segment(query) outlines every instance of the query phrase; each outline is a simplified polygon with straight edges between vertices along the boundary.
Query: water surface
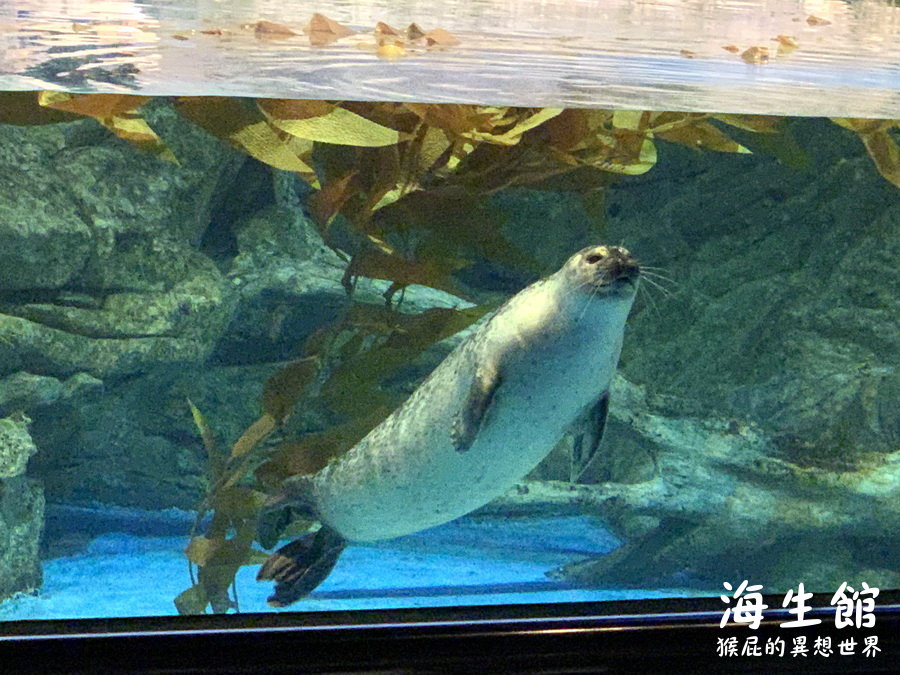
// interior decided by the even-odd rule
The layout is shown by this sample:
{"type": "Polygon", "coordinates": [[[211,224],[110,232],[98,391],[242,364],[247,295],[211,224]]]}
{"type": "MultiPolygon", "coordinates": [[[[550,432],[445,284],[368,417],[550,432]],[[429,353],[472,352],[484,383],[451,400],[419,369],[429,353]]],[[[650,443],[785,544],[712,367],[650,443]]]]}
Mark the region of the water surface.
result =
{"type": "Polygon", "coordinates": [[[35,0],[0,1],[0,89],[59,88],[77,91],[133,91],[166,95],[205,94],[367,100],[397,100],[543,106],[589,106],[893,118],[900,110],[900,6],[887,0],[815,0],[723,0],[712,2],[677,0],[448,0],[437,2],[374,0],[337,0],[327,3],[189,0],[46,2],[35,0]],[[459,44],[440,49],[414,49],[397,59],[378,58],[371,30],[379,20],[401,29],[413,21],[425,29],[444,28],[459,39],[459,44]],[[312,46],[302,31],[314,12],[321,12],[359,32],[325,46],[312,46]],[[249,25],[262,20],[277,22],[299,33],[282,39],[261,38],[249,25]],[[768,47],[769,57],[765,63],[748,63],[741,55],[752,47],[768,47]],[[790,37],[798,47],[779,51],[778,35],[790,37]]]}

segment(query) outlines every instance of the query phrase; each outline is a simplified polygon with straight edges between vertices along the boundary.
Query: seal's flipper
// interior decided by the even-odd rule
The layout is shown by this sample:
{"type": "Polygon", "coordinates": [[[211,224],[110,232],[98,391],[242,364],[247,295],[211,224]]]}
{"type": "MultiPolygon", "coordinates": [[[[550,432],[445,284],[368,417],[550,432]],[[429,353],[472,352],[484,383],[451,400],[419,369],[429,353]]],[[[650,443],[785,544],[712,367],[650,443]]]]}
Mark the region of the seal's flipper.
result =
{"type": "Polygon", "coordinates": [[[312,492],[312,482],[309,476],[299,475],[287,479],[282,483],[281,491],[266,502],[260,511],[257,523],[257,540],[263,548],[269,549],[275,546],[286,527],[294,520],[300,518],[306,518],[310,520],[317,520],[312,492]]]}
{"type": "Polygon", "coordinates": [[[574,425],[579,432],[574,438],[570,458],[570,482],[575,483],[581,478],[595,457],[604,432],[609,406],[609,392],[605,391],[600,397],[596,403],[587,407],[583,413],[575,420],[574,425]]]}
{"type": "Polygon", "coordinates": [[[453,420],[452,431],[452,439],[453,445],[457,452],[464,452],[470,449],[481,427],[487,411],[502,380],[495,364],[483,364],[478,367],[469,392],[458,413],[453,420]]]}
{"type": "Polygon", "coordinates": [[[282,547],[272,554],[259,570],[257,577],[257,581],[272,580],[276,582],[275,593],[267,599],[269,606],[281,607],[291,604],[307,595],[323,581],[333,569],[339,556],[346,546],[346,541],[334,530],[324,525],[318,531],[303,536],[282,547]]]}

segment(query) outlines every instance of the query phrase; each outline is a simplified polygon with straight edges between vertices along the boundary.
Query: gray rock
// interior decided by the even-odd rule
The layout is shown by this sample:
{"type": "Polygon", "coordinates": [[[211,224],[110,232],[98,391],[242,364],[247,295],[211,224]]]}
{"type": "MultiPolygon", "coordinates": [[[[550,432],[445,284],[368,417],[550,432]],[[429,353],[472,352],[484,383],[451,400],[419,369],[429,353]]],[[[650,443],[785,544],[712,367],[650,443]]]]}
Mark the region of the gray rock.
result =
{"type": "Polygon", "coordinates": [[[207,358],[225,329],[233,308],[234,298],[230,288],[211,261],[195,252],[184,259],[194,266],[167,289],[154,292],[118,292],[95,297],[96,303],[74,307],[53,297],[40,302],[0,305],[0,372],[26,370],[63,378],[82,371],[99,378],[137,373],[159,363],[198,363],[207,358]]]}
{"type": "Polygon", "coordinates": [[[61,125],[41,127],[19,127],[0,125],[0,173],[4,198],[0,202],[0,289],[58,288],[70,282],[84,267],[90,254],[92,234],[89,225],[82,219],[65,183],[48,165],[66,149],[65,133],[61,125]]]}
{"type": "Polygon", "coordinates": [[[0,479],[16,477],[24,474],[29,459],[38,451],[28,429],[31,419],[23,413],[18,412],[7,417],[0,419],[0,479]]]}
{"type": "Polygon", "coordinates": [[[880,456],[877,463],[852,471],[805,468],[777,458],[770,440],[758,428],[714,419],[674,418],[657,414],[658,403],[642,389],[619,380],[613,394],[627,403],[611,410],[612,417],[623,425],[612,424],[601,463],[608,467],[608,482],[581,486],[559,481],[533,481],[522,484],[481,512],[487,515],[515,515],[588,512],[600,517],[624,545],[609,555],[567,565],[553,575],[586,586],[622,586],[640,588],[684,586],[720,591],[722,582],[749,579],[764,583],[768,592],[783,592],[803,581],[809,591],[832,592],[845,580],[858,588],[861,581],[884,588],[896,587],[900,578],[892,562],[900,553],[895,533],[900,525],[900,451],[880,456]],[[634,480],[634,466],[659,467],[651,478],[634,480]],[[623,427],[633,437],[631,445],[621,443],[623,427]]]}
{"type": "MultiPolygon", "coordinates": [[[[714,415],[757,424],[775,439],[779,455],[806,465],[851,466],[871,454],[893,451],[900,428],[900,408],[883,404],[896,396],[900,381],[891,356],[900,353],[900,273],[895,262],[900,254],[900,198],[896,189],[879,176],[858,143],[845,148],[849,156],[799,173],[763,157],[691,156],[680,148],[663,148],[682,162],[679,173],[667,173],[664,164],[637,181],[620,183],[608,198],[620,214],[611,223],[610,239],[624,239],[648,264],[661,267],[672,280],[670,298],[644,287],[655,300],[638,305],[630,323],[620,366],[627,378],[668,397],[673,413],[714,415]]],[[[810,121],[797,124],[801,132],[811,126],[819,131],[813,147],[844,144],[850,134],[834,125],[810,121]]]]}
{"type": "Polygon", "coordinates": [[[38,551],[43,524],[44,502],[43,492],[37,483],[23,476],[0,480],[0,600],[18,593],[33,592],[41,586],[42,574],[38,551]]]}
{"type": "Polygon", "coordinates": [[[200,362],[211,353],[230,316],[234,299],[231,288],[212,262],[194,248],[225,189],[246,159],[179,118],[168,106],[157,104],[148,107],[147,118],[183,160],[180,167],[139,151],[88,120],[44,127],[0,126],[0,173],[9,183],[0,206],[0,374],[23,370],[59,378],[83,371],[99,378],[137,373],[152,364],[200,362]]]}
{"type": "Polygon", "coordinates": [[[42,577],[38,551],[43,524],[44,497],[42,488],[24,475],[29,461],[38,450],[29,430],[31,419],[20,410],[0,419],[0,601],[17,593],[32,592],[40,586],[42,577]]]}
{"type": "Polygon", "coordinates": [[[157,367],[145,375],[106,384],[103,396],[75,397],[43,410],[31,430],[43,450],[31,463],[31,474],[42,478],[47,492],[54,502],[91,504],[100,503],[155,509],[173,506],[188,509],[194,509],[207,488],[207,458],[199,433],[194,425],[187,402],[188,397],[206,417],[219,439],[219,449],[224,455],[243,430],[259,416],[259,398],[263,382],[278,368],[278,364],[208,368],[209,367],[157,367]]]}
{"type": "Polygon", "coordinates": [[[184,276],[189,243],[197,239],[208,224],[222,185],[234,177],[245,158],[182,120],[169,107],[159,104],[147,108],[146,116],[183,160],[180,167],[139,151],[102,130],[93,119],[42,127],[0,126],[0,173],[6,182],[0,214],[0,289],[33,289],[60,288],[67,285],[94,290],[161,290],[184,276]]]}
{"type": "Polygon", "coordinates": [[[0,379],[0,414],[8,414],[15,411],[27,411],[36,407],[52,404],[61,398],[64,388],[62,381],[53,377],[37,375],[25,372],[19,372],[0,379]]]}

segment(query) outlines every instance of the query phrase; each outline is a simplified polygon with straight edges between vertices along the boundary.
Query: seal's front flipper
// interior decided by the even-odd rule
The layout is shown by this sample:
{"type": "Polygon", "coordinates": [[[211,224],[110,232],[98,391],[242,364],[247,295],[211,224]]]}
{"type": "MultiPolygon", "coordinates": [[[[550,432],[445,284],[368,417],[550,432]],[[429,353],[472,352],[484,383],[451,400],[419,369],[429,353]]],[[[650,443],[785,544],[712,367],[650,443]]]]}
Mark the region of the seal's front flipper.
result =
{"type": "Polygon", "coordinates": [[[570,459],[570,482],[575,483],[581,478],[595,457],[604,432],[609,406],[609,392],[605,391],[600,397],[596,403],[587,407],[584,411],[574,422],[574,427],[578,432],[573,441],[570,459]]]}
{"type": "Polygon", "coordinates": [[[313,590],[327,577],[334,567],[339,556],[346,546],[346,541],[334,530],[324,525],[317,532],[305,535],[282,547],[272,554],[259,570],[257,577],[257,581],[272,580],[276,582],[275,593],[267,599],[269,606],[282,607],[291,604],[307,595],[313,590]]]}
{"type": "Polygon", "coordinates": [[[459,412],[453,420],[451,435],[454,448],[459,452],[464,452],[470,449],[482,425],[485,416],[502,381],[496,365],[492,363],[486,363],[478,367],[469,392],[459,412]]]}

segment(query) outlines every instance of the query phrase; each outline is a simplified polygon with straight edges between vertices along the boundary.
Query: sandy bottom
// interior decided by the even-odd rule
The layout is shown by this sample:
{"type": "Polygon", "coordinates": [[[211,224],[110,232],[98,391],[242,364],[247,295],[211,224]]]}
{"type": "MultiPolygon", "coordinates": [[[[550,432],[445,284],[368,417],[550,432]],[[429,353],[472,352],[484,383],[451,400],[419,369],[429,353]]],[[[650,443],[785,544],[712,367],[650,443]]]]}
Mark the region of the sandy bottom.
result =
{"type": "MultiPolygon", "coordinates": [[[[329,578],[307,598],[289,607],[293,611],[309,611],[591,601],[693,596],[699,594],[686,589],[580,589],[546,577],[546,573],[566,563],[610,552],[619,542],[589,516],[570,517],[506,519],[464,518],[424,532],[377,544],[348,547],[329,578]]],[[[44,586],[36,596],[20,596],[0,604],[0,621],[177,615],[172,599],[190,585],[184,550],[188,537],[173,533],[189,531],[190,515],[183,512],[148,513],[122,509],[84,509],[57,507],[49,511],[46,538],[49,559],[44,562],[44,586]]],[[[273,611],[264,603],[273,585],[255,582],[256,565],[241,569],[236,584],[241,612],[273,611]]]]}

